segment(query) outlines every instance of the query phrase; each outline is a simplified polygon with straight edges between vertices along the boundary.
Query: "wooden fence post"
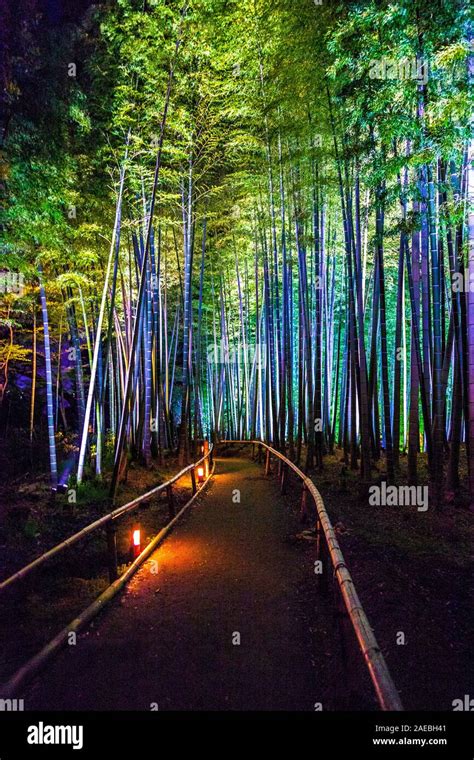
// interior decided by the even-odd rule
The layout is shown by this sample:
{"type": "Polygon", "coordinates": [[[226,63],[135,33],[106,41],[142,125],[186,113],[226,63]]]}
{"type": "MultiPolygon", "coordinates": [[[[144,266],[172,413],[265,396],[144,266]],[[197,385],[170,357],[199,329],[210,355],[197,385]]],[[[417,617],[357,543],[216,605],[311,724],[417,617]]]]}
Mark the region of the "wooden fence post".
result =
{"type": "Polygon", "coordinates": [[[112,521],[107,523],[106,528],[107,544],[108,562],[109,582],[112,584],[117,579],[118,575],[117,545],[116,540],[116,527],[112,521]]]}
{"type": "Polygon", "coordinates": [[[191,470],[192,491],[193,493],[194,494],[195,494],[197,490],[196,483],[196,477],[195,470],[194,466],[191,470]]]}
{"type": "Polygon", "coordinates": [[[209,459],[209,442],[210,441],[206,440],[203,443],[203,452],[205,457],[204,464],[205,478],[207,479],[209,476],[210,469],[209,464],[210,464],[209,459]]]}
{"type": "Polygon", "coordinates": [[[172,484],[166,486],[168,500],[169,514],[170,518],[174,518],[175,514],[174,496],[173,493],[172,484]]]}
{"type": "Polygon", "coordinates": [[[305,483],[303,483],[303,486],[301,498],[300,519],[301,522],[304,523],[307,517],[307,497],[308,491],[305,483]]]}
{"type": "Polygon", "coordinates": [[[266,454],[265,469],[265,476],[267,476],[270,472],[270,452],[267,448],[266,454]]]}
{"type": "Polygon", "coordinates": [[[325,538],[320,520],[318,518],[316,527],[317,535],[316,548],[317,558],[321,563],[322,571],[319,575],[319,589],[323,595],[327,595],[328,591],[328,587],[330,558],[325,538]]]}

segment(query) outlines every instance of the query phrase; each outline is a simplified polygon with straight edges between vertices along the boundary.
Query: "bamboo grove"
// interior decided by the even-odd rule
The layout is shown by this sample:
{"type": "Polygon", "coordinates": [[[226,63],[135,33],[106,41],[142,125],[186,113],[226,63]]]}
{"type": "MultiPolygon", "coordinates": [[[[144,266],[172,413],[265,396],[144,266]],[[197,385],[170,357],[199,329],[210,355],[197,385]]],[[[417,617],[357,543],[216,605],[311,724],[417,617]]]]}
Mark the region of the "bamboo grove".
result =
{"type": "Polygon", "coordinates": [[[175,452],[184,464],[201,438],[260,438],[287,452],[308,471],[323,468],[325,457],[339,449],[346,466],[359,471],[363,488],[374,478],[376,464],[393,482],[406,455],[408,482],[415,485],[426,460],[434,504],[458,497],[466,471],[474,500],[474,314],[472,245],[474,232],[469,206],[473,183],[470,93],[473,74],[472,27],[463,1],[331,3],[203,0],[187,4],[124,0],[86,8],[82,24],[70,31],[51,64],[58,81],[78,50],[86,51],[87,65],[43,97],[56,98],[53,155],[39,145],[50,125],[32,128],[33,118],[22,111],[21,80],[12,67],[3,70],[10,94],[2,124],[2,189],[6,201],[2,225],[2,269],[21,272],[25,286],[2,296],[0,360],[3,430],[7,429],[21,396],[31,439],[47,428],[52,486],[106,475],[114,496],[130,457],[149,465],[175,452]],[[68,456],[58,456],[59,439],[69,441],[68,456]]]}

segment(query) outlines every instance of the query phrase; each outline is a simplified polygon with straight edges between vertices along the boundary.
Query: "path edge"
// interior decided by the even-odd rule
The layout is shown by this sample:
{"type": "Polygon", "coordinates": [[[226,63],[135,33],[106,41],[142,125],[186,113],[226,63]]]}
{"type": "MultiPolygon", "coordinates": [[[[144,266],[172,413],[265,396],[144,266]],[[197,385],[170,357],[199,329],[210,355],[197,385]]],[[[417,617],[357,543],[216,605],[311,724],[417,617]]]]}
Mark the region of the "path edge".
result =
{"type": "Polygon", "coordinates": [[[167,525],[163,527],[121,576],[106,588],[89,606],[64,628],[37,653],[15,672],[2,686],[0,690],[3,699],[14,697],[23,686],[66,644],[69,634],[79,632],[104,609],[107,604],[114,599],[149,556],[161,544],[184,514],[204,490],[213,476],[215,469],[215,460],[211,471],[201,487],[181,509],[167,525]]]}

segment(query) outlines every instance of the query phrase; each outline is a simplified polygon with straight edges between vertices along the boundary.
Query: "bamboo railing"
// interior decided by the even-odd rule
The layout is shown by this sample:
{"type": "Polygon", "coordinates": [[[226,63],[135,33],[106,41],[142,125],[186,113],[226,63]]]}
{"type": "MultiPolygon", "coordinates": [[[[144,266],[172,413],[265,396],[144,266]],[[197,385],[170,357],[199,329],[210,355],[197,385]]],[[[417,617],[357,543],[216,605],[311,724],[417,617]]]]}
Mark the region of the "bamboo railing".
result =
{"type": "MultiPolygon", "coordinates": [[[[93,522],[55,546],[0,583],[0,594],[43,564],[72,546],[101,527],[105,527],[109,534],[108,538],[110,539],[110,531],[116,529],[111,527],[120,517],[133,511],[144,503],[165,490],[167,491],[170,514],[171,519],[175,516],[174,503],[172,488],[173,484],[189,473],[191,473],[193,493],[194,495],[197,489],[195,477],[195,472],[199,465],[204,464],[210,459],[212,465],[212,457],[213,443],[198,461],[189,465],[183,469],[172,478],[126,504],[121,506],[93,522]]],[[[115,563],[115,571],[110,574],[116,573],[116,557],[109,557],[115,563]]],[[[108,542],[109,556],[112,549],[108,542]]],[[[110,579],[115,580],[116,576],[110,579]]]]}
{"type": "Polygon", "coordinates": [[[219,444],[252,445],[255,455],[255,447],[258,446],[257,460],[261,462],[262,448],[266,449],[265,474],[269,474],[271,457],[274,457],[280,461],[279,473],[281,490],[284,494],[289,469],[293,471],[302,482],[302,512],[306,512],[308,495],[313,499],[317,518],[317,555],[322,563],[323,572],[320,577],[322,588],[327,590],[329,579],[328,567],[330,561],[336,594],[341,603],[341,611],[346,615],[341,620],[341,632],[346,636],[345,623],[349,622],[369,673],[380,708],[385,711],[402,711],[403,707],[397,690],[391,676],[366,614],[363,608],[320,493],[310,478],[283,454],[262,441],[256,440],[220,440],[219,444]]]}
{"type": "Polygon", "coordinates": [[[103,609],[106,604],[117,594],[172,529],[176,523],[193,502],[212,476],[214,471],[213,451],[214,445],[204,441],[204,454],[199,460],[187,466],[169,480],[91,523],[81,530],[60,543],[0,583],[0,593],[16,585],[41,566],[100,528],[106,528],[109,579],[110,585],[89,606],[55,636],[41,651],[22,666],[7,682],[0,686],[0,698],[11,698],[47,661],[56,652],[66,644],[69,635],[80,630],[103,609]],[[129,514],[163,491],[167,493],[170,520],[147,545],[119,577],[116,540],[116,521],[125,515],[129,514]],[[173,484],[189,473],[191,477],[193,495],[176,514],[173,492],[173,484]],[[204,466],[203,482],[200,489],[196,480],[196,472],[200,464],[204,466]]]}

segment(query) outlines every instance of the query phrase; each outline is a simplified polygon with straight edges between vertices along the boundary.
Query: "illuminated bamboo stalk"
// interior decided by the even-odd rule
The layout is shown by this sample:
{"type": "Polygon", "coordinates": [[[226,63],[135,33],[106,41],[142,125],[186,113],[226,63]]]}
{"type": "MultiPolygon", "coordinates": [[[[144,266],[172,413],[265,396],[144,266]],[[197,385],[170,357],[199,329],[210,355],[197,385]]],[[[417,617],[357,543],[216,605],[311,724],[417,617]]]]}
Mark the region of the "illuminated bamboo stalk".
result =
{"type": "Polygon", "coordinates": [[[53,491],[57,489],[58,477],[55,433],[54,418],[53,381],[51,363],[51,352],[48,313],[46,295],[43,278],[43,272],[41,263],[38,263],[38,272],[40,287],[40,296],[42,312],[43,326],[46,378],[47,414],[51,483],[53,491]]]}
{"type": "Polygon", "coordinates": [[[125,175],[125,166],[128,155],[128,148],[130,137],[130,132],[127,137],[125,155],[120,172],[118,197],[116,208],[115,218],[106,271],[99,316],[96,328],[96,338],[92,362],[90,379],[80,446],[77,474],[77,482],[81,483],[83,476],[87,443],[89,431],[89,424],[93,401],[96,390],[96,382],[103,323],[105,315],[108,290],[113,261],[116,254],[116,248],[115,243],[121,215],[122,199],[125,175]]]}

